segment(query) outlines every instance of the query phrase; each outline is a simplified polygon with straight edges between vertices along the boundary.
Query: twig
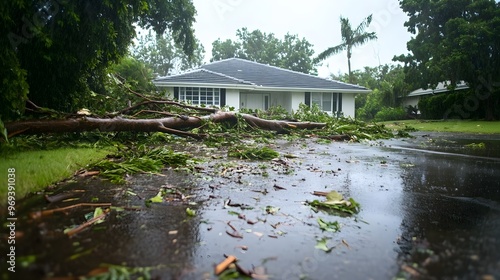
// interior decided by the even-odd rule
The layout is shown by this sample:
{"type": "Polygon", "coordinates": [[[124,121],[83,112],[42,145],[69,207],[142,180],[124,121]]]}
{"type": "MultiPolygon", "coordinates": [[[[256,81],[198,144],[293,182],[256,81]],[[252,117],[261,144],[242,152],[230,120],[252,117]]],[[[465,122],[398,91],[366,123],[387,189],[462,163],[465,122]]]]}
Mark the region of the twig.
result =
{"type": "Polygon", "coordinates": [[[102,218],[106,216],[109,212],[111,210],[107,209],[102,214],[98,216],[91,219],[77,227],[70,230],[71,231],[66,232],[67,235],[71,237],[73,235],[81,231],[91,225],[98,221],[102,218]]]}
{"type": "Polygon", "coordinates": [[[226,257],[226,259],[217,265],[216,264],[215,269],[214,271],[216,275],[218,275],[220,274],[228,268],[230,264],[231,264],[237,260],[235,256],[231,255],[230,255],[226,257]]]}
{"type": "Polygon", "coordinates": [[[328,192],[319,191],[315,191],[314,190],[313,195],[320,196],[327,196],[328,194],[328,192]]]}
{"type": "Polygon", "coordinates": [[[200,140],[205,138],[208,136],[205,134],[197,134],[183,131],[165,127],[166,126],[160,125],[158,130],[164,132],[180,136],[185,137],[191,137],[197,140],[200,140]]]}
{"type": "Polygon", "coordinates": [[[39,211],[31,213],[31,217],[34,218],[38,218],[44,216],[50,215],[56,212],[60,212],[68,210],[79,207],[87,206],[94,207],[107,207],[111,206],[111,203],[78,203],[80,204],[76,204],[65,207],[55,209],[51,209],[42,211],[39,211]]]}

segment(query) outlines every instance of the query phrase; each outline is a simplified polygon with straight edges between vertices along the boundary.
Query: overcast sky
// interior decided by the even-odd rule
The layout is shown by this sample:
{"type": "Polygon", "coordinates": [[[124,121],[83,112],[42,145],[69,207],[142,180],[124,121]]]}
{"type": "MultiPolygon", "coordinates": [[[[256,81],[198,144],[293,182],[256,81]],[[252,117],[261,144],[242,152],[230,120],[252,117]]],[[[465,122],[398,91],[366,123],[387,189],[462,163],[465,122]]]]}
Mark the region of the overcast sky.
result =
{"type": "MultiPolygon", "coordinates": [[[[249,31],[258,29],[266,33],[274,33],[276,37],[282,39],[286,33],[295,34],[313,44],[316,55],[330,47],[335,46],[341,43],[340,27],[340,16],[348,17],[354,29],[368,15],[373,14],[373,22],[368,30],[377,32],[378,39],[354,50],[351,64],[353,70],[361,69],[365,66],[376,66],[382,64],[391,63],[394,55],[407,54],[406,43],[411,36],[403,25],[407,17],[398,6],[398,0],[350,0],[346,1],[316,0],[301,1],[297,0],[192,0],[197,10],[196,22],[194,26],[196,35],[206,49],[205,59],[206,63],[210,60],[212,42],[218,39],[236,39],[236,30],[243,27],[247,27],[249,31]]],[[[328,77],[330,73],[337,74],[347,72],[347,62],[346,53],[344,52],[333,56],[323,62],[323,66],[317,69],[320,77],[328,77]]]]}

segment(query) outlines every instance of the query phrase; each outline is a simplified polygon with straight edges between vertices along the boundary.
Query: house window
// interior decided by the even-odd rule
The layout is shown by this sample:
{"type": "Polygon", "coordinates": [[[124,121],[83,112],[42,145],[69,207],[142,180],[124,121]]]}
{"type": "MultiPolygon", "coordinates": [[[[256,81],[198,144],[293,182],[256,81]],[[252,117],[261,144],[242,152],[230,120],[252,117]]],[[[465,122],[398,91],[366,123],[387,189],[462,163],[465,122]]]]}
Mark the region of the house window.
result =
{"type": "Polygon", "coordinates": [[[179,87],[179,100],[188,102],[194,105],[202,105],[200,104],[219,106],[220,104],[220,88],[210,88],[188,87],[179,87]]]}
{"type": "Polygon", "coordinates": [[[311,93],[311,105],[314,104],[318,105],[318,107],[324,111],[329,113],[331,114],[335,113],[339,113],[341,110],[341,98],[342,98],[340,94],[336,93],[320,92],[313,92],[315,93],[311,93]]]}

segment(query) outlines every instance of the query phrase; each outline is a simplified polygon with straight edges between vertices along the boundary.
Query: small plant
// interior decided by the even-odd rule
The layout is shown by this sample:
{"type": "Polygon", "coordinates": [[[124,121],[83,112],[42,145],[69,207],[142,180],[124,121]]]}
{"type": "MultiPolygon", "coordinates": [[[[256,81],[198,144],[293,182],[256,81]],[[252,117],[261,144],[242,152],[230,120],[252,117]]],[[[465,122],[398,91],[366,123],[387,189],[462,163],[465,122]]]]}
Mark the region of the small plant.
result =
{"type": "Polygon", "coordinates": [[[473,149],[485,149],[486,147],[485,143],[481,142],[482,143],[472,143],[465,145],[466,148],[473,149]]]}
{"type": "Polygon", "coordinates": [[[228,156],[230,157],[234,157],[242,159],[249,159],[253,160],[257,159],[264,160],[270,160],[279,157],[279,153],[270,148],[266,147],[258,148],[260,147],[246,147],[240,146],[235,148],[234,148],[228,152],[228,156]]]}

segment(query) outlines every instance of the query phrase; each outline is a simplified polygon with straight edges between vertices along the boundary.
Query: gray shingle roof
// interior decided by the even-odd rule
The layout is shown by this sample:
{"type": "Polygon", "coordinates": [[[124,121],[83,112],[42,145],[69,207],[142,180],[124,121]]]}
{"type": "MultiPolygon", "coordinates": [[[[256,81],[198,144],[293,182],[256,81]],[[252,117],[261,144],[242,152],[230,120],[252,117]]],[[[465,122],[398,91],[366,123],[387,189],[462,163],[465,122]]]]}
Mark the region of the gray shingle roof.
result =
{"type": "Polygon", "coordinates": [[[167,84],[184,83],[189,82],[203,84],[251,85],[255,87],[276,88],[287,88],[328,90],[351,91],[370,91],[363,87],[322,78],[315,76],[293,71],[246,60],[237,58],[231,58],[204,65],[193,71],[178,75],[156,79],[153,83],[167,84]]]}
{"type": "Polygon", "coordinates": [[[439,82],[435,89],[429,88],[430,89],[425,89],[421,88],[413,91],[408,94],[408,97],[414,96],[418,96],[434,94],[449,92],[454,90],[455,91],[466,89],[468,89],[468,87],[466,83],[465,82],[461,82],[457,84],[453,90],[448,89],[449,82],[439,82]]]}

